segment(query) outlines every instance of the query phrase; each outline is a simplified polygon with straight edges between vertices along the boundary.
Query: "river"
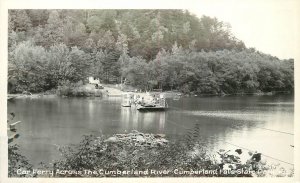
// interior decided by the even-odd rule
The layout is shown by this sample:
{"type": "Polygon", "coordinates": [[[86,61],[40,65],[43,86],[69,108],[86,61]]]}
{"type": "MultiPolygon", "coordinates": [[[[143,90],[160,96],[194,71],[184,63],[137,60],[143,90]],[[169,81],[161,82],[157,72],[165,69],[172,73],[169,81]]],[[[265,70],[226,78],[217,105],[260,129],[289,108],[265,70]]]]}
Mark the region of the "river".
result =
{"type": "Polygon", "coordinates": [[[199,127],[198,136],[202,140],[209,150],[214,151],[221,148],[226,149],[242,148],[260,152],[268,156],[279,160],[292,164],[293,162],[293,147],[294,143],[293,139],[294,127],[294,97],[290,95],[277,95],[273,96],[237,96],[215,97],[193,97],[181,98],[178,100],[168,99],[169,110],[165,112],[139,112],[134,109],[121,107],[121,99],[117,97],[107,98],[69,98],[49,97],[16,99],[12,101],[8,101],[8,112],[14,112],[16,116],[14,120],[19,120],[23,122],[18,125],[18,131],[20,136],[14,143],[18,143],[23,154],[29,159],[31,163],[37,166],[39,162],[51,163],[52,160],[59,158],[58,146],[81,142],[80,141],[83,135],[93,134],[96,135],[104,134],[109,135],[117,133],[124,133],[136,130],[146,133],[159,133],[166,134],[169,139],[180,138],[186,134],[197,125],[199,127]]]}

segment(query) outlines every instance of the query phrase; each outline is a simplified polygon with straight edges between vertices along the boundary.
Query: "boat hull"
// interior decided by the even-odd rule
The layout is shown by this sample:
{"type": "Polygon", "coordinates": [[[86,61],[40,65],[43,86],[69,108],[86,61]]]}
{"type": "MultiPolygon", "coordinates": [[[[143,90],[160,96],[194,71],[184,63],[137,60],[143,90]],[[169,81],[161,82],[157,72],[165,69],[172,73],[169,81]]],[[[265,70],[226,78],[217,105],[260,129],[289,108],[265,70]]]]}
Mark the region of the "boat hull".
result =
{"type": "Polygon", "coordinates": [[[168,109],[165,107],[138,107],[137,110],[143,112],[159,111],[164,111],[168,109]]]}

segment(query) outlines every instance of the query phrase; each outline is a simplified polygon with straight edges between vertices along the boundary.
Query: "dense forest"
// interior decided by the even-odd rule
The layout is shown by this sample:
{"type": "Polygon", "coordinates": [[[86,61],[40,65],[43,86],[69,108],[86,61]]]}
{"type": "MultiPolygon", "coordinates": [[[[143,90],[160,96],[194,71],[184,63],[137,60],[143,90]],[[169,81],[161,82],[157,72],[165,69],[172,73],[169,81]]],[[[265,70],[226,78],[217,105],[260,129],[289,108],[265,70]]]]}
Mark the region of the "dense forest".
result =
{"type": "Polygon", "coordinates": [[[8,31],[8,93],[19,93],[24,91],[37,92],[42,92],[55,89],[68,83],[84,82],[88,76],[100,78],[101,82],[110,84],[119,83],[124,83],[143,90],[161,89],[166,90],[177,90],[187,93],[192,92],[202,94],[222,94],[245,93],[279,91],[294,91],[294,72],[293,59],[281,60],[276,57],[262,53],[252,48],[247,48],[244,43],[232,34],[230,25],[217,19],[206,16],[199,18],[185,10],[9,10],[8,31]]]}

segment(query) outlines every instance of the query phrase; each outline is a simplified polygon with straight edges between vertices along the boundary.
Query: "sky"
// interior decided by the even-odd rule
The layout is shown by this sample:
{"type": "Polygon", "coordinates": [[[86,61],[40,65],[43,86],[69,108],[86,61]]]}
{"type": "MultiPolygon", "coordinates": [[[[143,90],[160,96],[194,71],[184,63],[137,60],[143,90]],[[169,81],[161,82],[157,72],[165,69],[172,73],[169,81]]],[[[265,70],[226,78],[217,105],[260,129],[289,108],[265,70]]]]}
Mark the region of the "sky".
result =
{"type": "Polygon", "coordinates": [[[297,47],[299,35],[299,12],[300,8],[298,0],[263,0],[259,1],[253,0],[232,0],[220,1],[213,0],[209,1],[204,1],[194,4],[193,7],[189,7],[190,11],[199,17],[206,15],[215,17],[219,20],[230,23],[232,27],[232,31],[234,35],[245,43],[247,47],[253,47],[262,52],[276,56],[281,59],[295,58],[298,53],[297,47]]]}

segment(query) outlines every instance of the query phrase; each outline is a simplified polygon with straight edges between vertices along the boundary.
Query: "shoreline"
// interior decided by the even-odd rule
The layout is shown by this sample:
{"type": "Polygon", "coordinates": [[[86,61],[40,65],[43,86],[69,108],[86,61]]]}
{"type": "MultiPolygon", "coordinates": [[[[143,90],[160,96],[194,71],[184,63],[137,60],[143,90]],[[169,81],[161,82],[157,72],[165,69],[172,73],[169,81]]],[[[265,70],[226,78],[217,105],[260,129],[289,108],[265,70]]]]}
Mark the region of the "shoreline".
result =
{"type": "MultiPolygon", "coordinates": [[[[178,92],[168,91],[167,91],[160,92],[165,94],[169,97],[166,98],[173,98],[174,96],[187,97],[218,97],[237,96],[273,96],[279,94],[285,95],[288,94],[292,94],[295,92],[272,92],[252,93],[245,93],[225,94],[185,94],[178,92]]],[[[14,94],[7,93],[8,100],[12,99],[21,98],[31,98],[50,97],[61,97],[65,98],[68,97],[73,98],[73,97],[77,98],[81,98],[100,97],[96,95],[82,96],[61,96],[55,93],[49,93],[51,94],[46,93],[42,93],[24,94],[20,93],[14,94]]],[[[111,89],[102,89],[103,93],[103,96],[110,97],[121,97],[122,93],[126,93],[126,91],[121,91],[120,89],[117,93],[119,94],[112,94],[108,92],[108,94],[106,91],[111,89]]],[[[138,95],[143,96],[147,94],[146,92],[132,92],[138,95]]],[[[151,93],[153,92],[151,91],[147,92],[151,93]]],[[[112,88],[114,89],[112,90],[118,90],[116,89],[112,88]]]]}
{"type": "MultiPolygon", "coordinates": [[[[28,92],[12,94],[9,93],[7,94],[8,100],[18,98],[37,98],[46,96],[51,97],[78,97],[82,98],[97,97],[122,97],[122,94],[127,92],[131,92],[137,95],[144,96],[145,96],[149,93],[156,93],[159,91],[147,91],[145,92],[129,90],[128,91],[124,90],[121,89],[119,85],[102,84],[104,88],[100,89],[95,89],[93,84],[86,84],[80,87],[83,92],[86,92],[85,95],[72,96],[60,95],[57,90],[52,90],[39,93],[32,93],[28,92]],[[101,95],[99,93],[100,91],[101,95]]],[[[183,97],[214,97],[237,96],[273,96],[277,94],[294,94],[294,92],[292,91],[279,91],[263,92],[245,93],[243,92],[239,93],[225,94],[227,93],[209,94],[203,94],[192,92],[187,93],[183,93],[177,90],[167,90],[166,91],[162,91],[158,92],[161,93],[165,94],[166,98],[183,97]]]]}
{"type": "Polygon", "coordinates": [[[21,98],[38,98],[46,96],[51,97],[55,97],[59,96],[56,94],[52,94],[38,93],[27,95],[29,94],[23,94],[19,93],[21,94],[7,94],[7,96],[8,100],[12,99],[21,98]]]}

